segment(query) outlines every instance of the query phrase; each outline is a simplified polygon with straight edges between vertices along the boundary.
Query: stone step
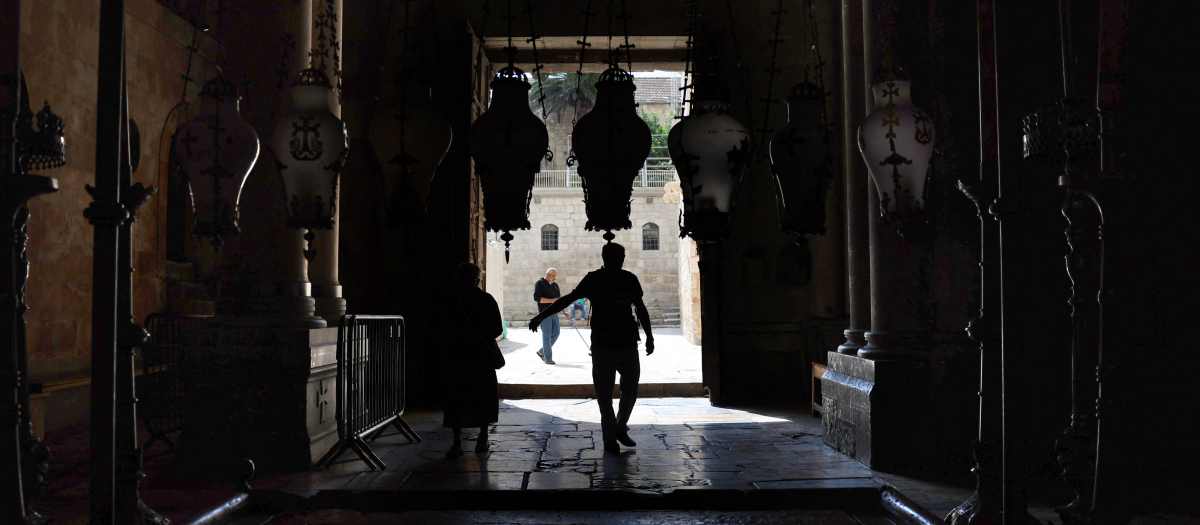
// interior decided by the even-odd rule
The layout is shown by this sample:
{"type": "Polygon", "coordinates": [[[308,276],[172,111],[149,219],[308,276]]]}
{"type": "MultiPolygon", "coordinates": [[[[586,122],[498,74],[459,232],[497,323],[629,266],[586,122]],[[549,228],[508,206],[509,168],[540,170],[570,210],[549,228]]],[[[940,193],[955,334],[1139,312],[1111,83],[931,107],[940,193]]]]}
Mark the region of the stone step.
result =
{"type": "MultiPolygon", "coordinates": [[[[499,388],[499,396],[504,399],[524,399],[539,398],[562,399],[589,399],[595,397],[595,389],[592,384],[560,385],[538,384],[508,384],[500,383],[499,388]]],[[[643,398],[660,397],[707,397],[707,392],[701,383],[641,383],[638,388],[638,395],[643,398]]],[[[619,385],[614,385],[614,398],[619,398],[620,392],[619,385]]]]}

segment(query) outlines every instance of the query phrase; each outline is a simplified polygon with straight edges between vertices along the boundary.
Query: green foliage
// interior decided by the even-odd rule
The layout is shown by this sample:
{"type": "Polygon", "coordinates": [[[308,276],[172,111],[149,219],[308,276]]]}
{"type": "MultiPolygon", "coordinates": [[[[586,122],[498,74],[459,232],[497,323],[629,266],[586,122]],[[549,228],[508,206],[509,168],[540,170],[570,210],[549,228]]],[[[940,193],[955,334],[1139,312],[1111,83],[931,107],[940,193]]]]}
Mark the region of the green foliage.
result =
{"type": "MultiPolygon", "coordinates": [[[[649,127],[652,135],[652,145],[650,157],[668,157],[667,142],[667,135],[674,121],[675,113],[672,107],[663,118],[659,119],[659,113],[655,112],[640,111],[640,115],[642,119],[649,127]]],[[[671,164],[669,160],[651,160],[647,163],[652,166],[658,165],[665,166],[671,164]]]]}
{"type": "Polygon", "coordinates": [[[575,111],[578,104],[578,116],[582,117],[594,106],[596,95],[595,83],[599,80],[600,73],[583,73],[581,80],[577,74],[565,73],[552,73],[543,76],[543,81],[530,90],[529,99],[530,108],[539,115],[542,108],[539,98],[541,94],[545,94],[545,107],[548,115],[555,115],[560,122],[565,116],[569,118],[576,116],[575,111]],[[579,85],[579,93],[575,92],[577,81],[579,85]]]}

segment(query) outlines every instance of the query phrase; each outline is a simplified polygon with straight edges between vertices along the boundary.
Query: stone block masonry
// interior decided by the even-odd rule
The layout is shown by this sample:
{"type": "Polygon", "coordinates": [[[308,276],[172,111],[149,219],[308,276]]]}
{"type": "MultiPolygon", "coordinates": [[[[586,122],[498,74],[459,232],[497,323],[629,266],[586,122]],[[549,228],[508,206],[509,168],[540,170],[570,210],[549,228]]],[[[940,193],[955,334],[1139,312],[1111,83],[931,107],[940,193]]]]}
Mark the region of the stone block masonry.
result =
{"type": "MultiPolygon", "coordinates": [[[[551,266],[559,270],[559,286],[564,294],[573,290],[587,273],[601,267],[600,251],[605,243],[602,232],[591,232],[584,229],[587,220],[582,188],[552,189],[534,188],[535,202],[530,203],[530,230],[513,232],[514,239],[511,243],[511,262],[504,267],[504,315],[506,320],[517,321],[530,318],[538,311],[533,299],[533,285],[551,266]],[[557,250],[542,250],[542,228],[548,224],[557,227],[557,250]]],[[[634,188],[631,209],[632,229],[613,232],[616,236],[615,242],[626,247],[625,268],[637,276],[642,285],[645,301],[653,317],[662,317],[664,309],[673,311],[679,307],[679,251],[678,204],[664,202],[664,188],[634,188]],[[643,230],[649,223],[658,227],[658,249],[651,250],[643,249],[643,230]]],[[[494,261],[488,271],[496,272],[494,261]]]]}

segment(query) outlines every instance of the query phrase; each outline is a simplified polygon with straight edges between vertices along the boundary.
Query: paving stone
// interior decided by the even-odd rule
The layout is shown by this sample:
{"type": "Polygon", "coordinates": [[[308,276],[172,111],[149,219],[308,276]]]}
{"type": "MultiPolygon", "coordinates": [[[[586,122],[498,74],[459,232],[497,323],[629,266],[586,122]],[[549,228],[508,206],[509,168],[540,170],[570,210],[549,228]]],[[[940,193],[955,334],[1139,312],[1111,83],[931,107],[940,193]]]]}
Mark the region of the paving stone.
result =
{"type": "Polygon", "coordinates": [[[586,438],[578,437],[552,437],[547,441],[546,450],[551,451],[576,451],[593,448],[593,441],[590,437],[586,438]]]}
{"type": "Polygon", "coordinates": [[[770,470],[757,469],[753,470],[748,470],[738,473],[738,478],[751,482],[757,483],[763,481],[798,480],[821,479],[830,479],[829,475],[823,471],[819,470],[770,470]]]}
{"type": "Polygon", "coordinates": [[[569,472],[534,472],[529,475],[527,488],[532,490],[543,489],[586,489],[591,488],[591,479],[588,474],[569,472]]]}
{"type": "Polygon", "coordinates": [[[399,490],[520,490],[524,479],[524,472],[479,472],[459,473],[437,472],[413,472],[400,486],[399,490]]]}
{"type": "Polygon", "coordinates": [[[754,484],[757,488],[766,489],[825,489],[848,488],[880,488],[882,485],[879,481],[870,479],[813,479],[811,480],[795,480],[768,482],[755,482],[754,484]]]}
{"type": "Polygon", "coordinates": [[[412,472],[384,471],[378,471],[376,472],[362,472],[341,488],[343,490],[393,490],[399,487],[409,476],[412,472]]]}
{"type": "Polygon", "coordinates": [[[571,459],[577,459],[580,452],[579,450],[556,450],[554,451],[545,451],[541,452],[540,460],[546,460],[571,459]]]}
{"type": "MultiPolygon", "coordinates": [[[[562,326],[562,332],[554,347],[554,359],[557,365],[546,365],[535,353],[541,345],[542,334],[530,332],[527,327],[508,327],[508,338],[499,342],[499,346],[505,352],[506,366],[496,371],[499,383],[526,385],[592,384],[591,362],[585,340],[590,341],[590,329],[580,327],[578,336],[569,323],[562,326]]],[[[681,329],[654,327],[656,353],[650,356],[640,353],[641,383],[698,383],[702,380],[701,346],[689,344],[684,338],[681,329]]]]}
{"type": "Polygon", "coordinates": [[[430,461],[412,470],[419,472],[530,472],[536,469],[536,461],[462,461],[457,458],[445,458],[441,460],[430,461]]]}
{"type": "MultiPolygon", "coordinates": [[[[690,459],[690,457],[685,451],[665,449],[655,450],[626,449],[622,448],[621,456],[645,458],[643,457],[670,457],[682,459],[690,459]]],[[[601,449],[597,450],[586,450],[582,452],[581,459],[595,459],[604,458],[613,455],[601,449]]]]}
{"type": "Polygon", "coordinates": [[[863,468],[864,469],[821,469],[832,478],[860,478],[873,477],[873,473],[871,470],[863,468]]]}

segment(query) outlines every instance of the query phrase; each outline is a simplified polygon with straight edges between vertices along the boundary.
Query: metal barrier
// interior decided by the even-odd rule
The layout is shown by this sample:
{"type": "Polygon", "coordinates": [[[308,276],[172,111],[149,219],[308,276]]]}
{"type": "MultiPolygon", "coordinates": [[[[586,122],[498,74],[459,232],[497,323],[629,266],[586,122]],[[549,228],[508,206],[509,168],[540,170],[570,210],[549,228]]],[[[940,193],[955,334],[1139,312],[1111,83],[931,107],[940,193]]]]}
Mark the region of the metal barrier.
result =
{"type": "Polygon", "coordinates": [[[411,442],[421,442],[420,438],[402,418],[405,407],[406,363],[405,325],[403,316],[364,315],[344,315],[338,332],[336,390],[336,418],[339,440],[328,453],[315,464],[316,468],[333,464],[347,449],[351,449],[372,469],[386,470],[385,464],[370,448],[366,440],[377,440],[388,426],[393,426],[411,442]]]}
{"type": "Polygon", "coordinates": [[[153,313],[146,317],[145,326],[151,337],[141,348],[142,376],[137,386],[138,400],[137,412],[151,436],[142,447],[143,454],[157,441],[162,441],[172,452],[176,445],[166,434],[182,430],[184,425],[182,406],[184,395],[184,385],[179,368],[189,349],[204,342],[207,335],[207,325],[212,316],[165,313],[153,313]]]}

